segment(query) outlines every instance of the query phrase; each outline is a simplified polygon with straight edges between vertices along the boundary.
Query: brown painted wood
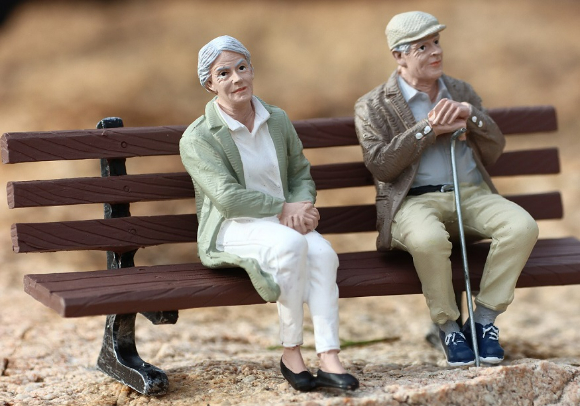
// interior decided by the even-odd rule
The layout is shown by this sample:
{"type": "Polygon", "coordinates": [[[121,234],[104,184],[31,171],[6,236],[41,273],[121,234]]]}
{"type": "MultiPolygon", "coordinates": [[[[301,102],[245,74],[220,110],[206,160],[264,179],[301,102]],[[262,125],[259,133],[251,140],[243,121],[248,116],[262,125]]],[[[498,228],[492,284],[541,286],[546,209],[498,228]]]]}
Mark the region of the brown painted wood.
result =
{"type": "Polygon", "coordinates": [[[14,251],[18,253],[25,252],[42,252],[84,250],[100,250],[121,253],[144,247],[170,243],[196,242],[197,219],[194,214],[187,215],[175,215],[116,218],[97,220],[74,221],[47,223],[21,223],[12,225],[11,231],[14,251]]]}
{"type": "Polygon", "coordinates": [[[529,107],[525,106],[519,107],[496,108],[488,110],[489,114],[498,125],[503,133],[507,135],[513,135],[531,133],[535,133],[552,132],[558,130],[557,117],[555,107],[550,105],[541,105],[529,107]]]}
{"type": "MultiPolygon", "coordinates": [[[[190,308],[264,303],[250,284],[249,279],[241,269],[209,270],[198,263],[177,265],[127,268],[120,270],[29,275],[25,277],[25,291],[36,299],[65,317],[74,317],[120,313],[183,309],[190,308]]],[[[377,296],[421,293],[420,283],[407,253],[396,251],[387,253],[367,252],[340,254],[340,265],[337,279],[341,297],[377,296]]],[[[518,280],[518,287],[549,286],[575,284],[580,284],[580,241],[573,238],[539,240],[518,280]]],[[[477,290],[489,244],[479,243],[469,247],[471,278],[473,288],[477,290]]],[[[464,289],[463,273],[458,248],[454,254],[453,282],[457,289],[464,289]]]]}
{"type": "MultiPolygon", "coordinates": [[[[181,173],[172,173],[118,176],[105,178],[80,178],[34,181],[7,182],[7,197],[9,208],[15,208],[102,203],[112,204],[194,198],[194,192],[190,177],[186,172],[181,173]]],[[[543,149],[504,152],[496,164],[488,168],[491,176],[509,176],[559,173],[560,168],[557,148],[547,148],[543,149]]],[[[373,185],[373,177],[361,161],[313,166],[311,171],[318,190],[354,187],[373,185]]]]}
{"type": "Polygon", "coordinates": [[[561,195],[559,192],[549,192],[547,193],[521,195],[505,195],[506,198],[516,203],[525,209],[537,220],[560,219],[563,217],[563,207],[561,195]]]}
{"type": "Polygon", "coordinates": [[[171,126],[167,127],[125,127],[109,129],[43,132],[5,133],[0,142],[3,163],[33,162],[40,161],[115,158],[124,158],[142,156],[178,155],[178,144],[182,134],[186,127],[182,126],[171,126]]]}
{"type": "Polygon", "coordinates": [[[119,204],[124,203],[194,198],[194,190],[190,176],[185,172],[172,173],[102,177],[61,179],[53,180],[13,182],[7,182],[7,197],[9,208],[15,208],[101,203],[119,204]]]}
{"type": "MultiPolygon", "coordinates": [[[[142,156],[175,155],[179,153],[177,145],[186,126],[167,126],[165,127],[126,127],[113,129],[40,132],[5,133],[0,140],[2,163],[111,158],[124,158],[142,156]]],[[[358,145],[352,117],[296,120],[294,124],[305,148],[318,148],[335,146],[358,145]]],[[[557,130],[555,109],[551,106],[530,106],[522,107],[489,109],[489,113],[496,121],[505,134],[545,132],[557,130]]]]}
{"type": "Polygon", "coordinates": [[[544,149],[527,150],[509,151],[502,154],[496,163],[486,168],[491,176],[498,177],[529,175],[558,174],[560,170],[559,154],[557,148],[542,148],[544,149]]]}
{"type": "MultiPolygon", "coordinates": [[[[85,250],[102,250],[123,253],[142,247],[173,243],[196,242],[197,218],[192,214],[177,215],[149,216],[77,221],[38,223],[18,223],[11,226],[13,249],[16,253],[85,250]]],[[[374,204],[319,208],[321,219],[317,230],[323,234],[370,232],[376,231],[376,210],[374,204]]],[[[505,196],[526,208],[535,219],[562,218],[562,204],[559,192],[537,194],[505,196]]]]}

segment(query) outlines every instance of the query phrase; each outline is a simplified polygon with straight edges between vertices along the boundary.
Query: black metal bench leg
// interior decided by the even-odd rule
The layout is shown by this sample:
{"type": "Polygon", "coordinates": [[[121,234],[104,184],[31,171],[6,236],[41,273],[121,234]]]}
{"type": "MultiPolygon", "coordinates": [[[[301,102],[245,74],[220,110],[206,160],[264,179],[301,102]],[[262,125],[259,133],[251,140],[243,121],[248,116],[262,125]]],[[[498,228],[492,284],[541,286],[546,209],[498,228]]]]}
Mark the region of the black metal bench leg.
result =
{"type": "Polygon", "coordinates": [[[136,314],[107,315],[102,348],[96,366],[103,372],[142,394],[149,395],[163,395],[167,393],[169,386],[168,376],[160,369],[145,362],[140,358],[135,345],[135,322],[136,314]]]}
{"type": "Polygon", "coordinates": [[[178,311],[158,311],[154,312],[141,312],[140,314],[147,318],[151,323],[155,325],[168,324],[176,324],[178,317],[178,311]]]}

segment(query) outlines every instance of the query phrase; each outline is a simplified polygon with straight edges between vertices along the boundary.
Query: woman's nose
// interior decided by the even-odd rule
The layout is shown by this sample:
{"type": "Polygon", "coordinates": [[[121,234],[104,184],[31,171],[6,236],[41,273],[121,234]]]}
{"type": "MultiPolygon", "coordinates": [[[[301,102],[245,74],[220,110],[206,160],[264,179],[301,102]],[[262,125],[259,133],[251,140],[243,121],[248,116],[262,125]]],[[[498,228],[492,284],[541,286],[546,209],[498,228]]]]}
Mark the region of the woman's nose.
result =
{"type": "Polygon", "coordinates": [[[238,72],[236,71],[235,70],[232,74],[231,78],[233,83],[236,83],[240,81],[241,79],[241,78],[238,72]]]}

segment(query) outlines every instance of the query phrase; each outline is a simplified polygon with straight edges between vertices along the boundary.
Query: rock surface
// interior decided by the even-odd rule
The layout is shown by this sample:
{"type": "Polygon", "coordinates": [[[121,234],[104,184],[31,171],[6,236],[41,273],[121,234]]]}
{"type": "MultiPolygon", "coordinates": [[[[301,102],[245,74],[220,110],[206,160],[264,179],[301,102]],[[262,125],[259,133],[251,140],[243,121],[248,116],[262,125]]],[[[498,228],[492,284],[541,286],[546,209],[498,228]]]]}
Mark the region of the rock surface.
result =
{"type": "MultiPolygon", "coordinates": [[[[395,13],[417,9],[431,12],[449,27],[442,34],[447,73],[472,83],[488,107],[553,103],[558,108],[559,131],[557,136],[511,137],[507,147],[530,148],[557,145],[561,151],[563,174],[527,180],[497,181],[498,188],[515,192],[563,190],[565,220],[540,223],[541,237],[580,236],[580,184],[578,92],[580,49],[577,45],[580,3],[572,1],[517,0],[493,3],[485,0],[433,2],[428,0],[333,2],[263,2],[145,1],[28,1],[21,4],[0,30],[0,132],[90,128],[105,116],[121,116],[129,126],[187,125],[199,115],[210,96],[195,82],[196,51],[211,38],[226,33],[239,37],[251,51],[256,73],[256,94],[286,110],[292,119],[351,115],[355,100],[385,79],[395,65],[388,54],[383,33],[386,22],[395,13]]],[[[16,255],[11,252],[10,223],[101,217],[102,207],[42,209],[32,213],[8,209],[4,196],[0,196],[0,406],[73,405],[285,405],[579,405],[580,401],[580,305],[578,286],[518,290],[513,305],[497,320],[507,359],[499,366],[475,368],[447,368],[441,350],[431,347],[423,338],[430,325],[423,297],[417,296],[341,300],[342,361],[361,380],[361,388],[354,392],[317,391],[299,394],[286,383],[278,370],[277,313],[274,305],[184,310],[175,326],[153,326],[139,316],[136,340],[141,357],[166,371],[171,383],[170,394],[157,398],[144,397],[105,376],[95,368],[106,318],[63,319],[22,293],[22,277],[26,273],[102,269],[104,253],[16,255]]],[[[1,167],[0,181],[99,175],[98,162],[1,167]]],[[[162,247],[137,253],[139,264],[193,260],[193,248],[162,247]]],[[[374,234],[332,241],[338,251],[374,249],[374,234]]],[[[340,157],[360,159],[360,149],[354,148],[328,156],[312,153],[307,158],[324,164],[340,157]]],[[[312,371],[317,369],[310,324],[305,325],[305,358],[312,371]]],[[[319,194],[320,206],[349,197],[328,191],[319,194]]],[[[178,159],[161,158],[168,172],[182,170],[178,159]]],[[[159,210],[175,212],[191,211],[192,203],[187,208],[158,204],[159,210]]],[[[361,192],[374,201],[373,188],[361,192]]]]}
{"type": "MultiPolygon", "coordinates": [[[[137,345],[142,358],[166,371],[170,380],[170,393],[159,398],[142,396],[107,377],[95,368],[105,317],[66,320],[32,301],[22,293],[9,290],[3,291],[0,307],[11,311],[3,311],[0,334],[3,338],[0,353],[0,405],[256,405],[260,404],[345,405],[434,405],[442,404],[497,405],[580,405],[580,330],[571,327],[580,324],[580,305],[573,301],[577,291],[576,286],[518,290],[518,296],[509,311],[498,319],[502,342],[506,350],[506,360],[501,365],[463,368],[447,368],[441,351],[430,346],[423,337],[428,325],[426,308],[420,296],[348,299],[341,301],[341,336],[345,343],[341,356],[348,369],[361,380],[361,388],[353,393],[320,389],[309,393],[299,393],[292,389],[281,376],[278,365],[281,352],[277,345],[277,311],[274,305],[203,309],[182,311],[178,323],[172,326],[152,326],[143,318],[137,318],[137,345]]],[[[311,324],[306,324],[304,356],[313,373],[317,368],[316,356],[312,348],[311,324]]]]}

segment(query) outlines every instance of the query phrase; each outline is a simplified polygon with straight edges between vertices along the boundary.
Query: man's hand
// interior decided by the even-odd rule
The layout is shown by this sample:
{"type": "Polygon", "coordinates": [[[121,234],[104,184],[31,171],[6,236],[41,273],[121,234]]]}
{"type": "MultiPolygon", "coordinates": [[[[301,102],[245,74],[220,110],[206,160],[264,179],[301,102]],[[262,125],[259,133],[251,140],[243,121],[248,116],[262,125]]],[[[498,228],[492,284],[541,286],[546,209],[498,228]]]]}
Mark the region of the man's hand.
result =
{"type": "Polygon", "coordinates": [[[285,225],[303,234],[313,231],[318,225],[318,223],[320,216],[318,211],[311,202],[305,201],[304,202],[284,203],[282,213],[278,216],[280,220],[281,224],[285,225]]]}
{"type": "MultiPolygon", "coordinates": [[[[429,112],[428,117],[429,122],[437,137],[438,135],[450,133],[460,128],[467,126],[467,120],[471,112],[471,104],[464,102],[458,102],[444,98],[440,100],[434,108],[429,112]]],[[[460,139],[465,139],[465,135],[461,135],[460,139]]]]}

